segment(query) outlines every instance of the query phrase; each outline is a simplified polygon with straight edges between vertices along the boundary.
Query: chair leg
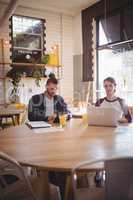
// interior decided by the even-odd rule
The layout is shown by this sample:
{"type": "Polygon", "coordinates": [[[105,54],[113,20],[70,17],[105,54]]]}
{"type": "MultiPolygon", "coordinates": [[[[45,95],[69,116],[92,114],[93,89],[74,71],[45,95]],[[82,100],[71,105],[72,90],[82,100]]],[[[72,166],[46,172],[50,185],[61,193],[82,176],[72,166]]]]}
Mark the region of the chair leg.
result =
{"type": "Polygon", "coordinates": [[[11,117],[12,121],[12,123],[15,127],[15,121],[13,116],[11,117]]]}
{"type": "Polygon", "coordinates": [[[20,117],[21,116],[17,115],[16,116],[17,125],[20,125],[20,117]]]}
{"type": "Polygon", "coordinates": [[[0,118],[0,125],[2,128],[2,118],[0,118]]]}
{"type": "Polygon", "coordinates": [[[0,126],[3,130],[4,128],[4,127],[2,123],[2,118],[0,118],[0,126]]]}
{"type": "Polygon", "coordinates": [[[5,119],[7,125],[8,121],[8,118],[7,117],[5,119]]]}

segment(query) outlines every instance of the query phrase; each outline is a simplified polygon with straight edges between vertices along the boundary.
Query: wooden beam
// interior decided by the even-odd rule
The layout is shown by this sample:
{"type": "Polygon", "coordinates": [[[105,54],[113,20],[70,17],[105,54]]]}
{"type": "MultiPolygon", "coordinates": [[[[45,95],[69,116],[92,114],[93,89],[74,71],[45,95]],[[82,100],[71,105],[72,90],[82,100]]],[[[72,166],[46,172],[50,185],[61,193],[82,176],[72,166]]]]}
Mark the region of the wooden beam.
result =
{"type": "Polygon", "coordinates": [[[16,7],[18,6],[19,0],[10,0],[10,2],[7,7],[3,15],[0,20],[0,28],[4,25],[7,20],[12,16],[15,11],[16,7]]]}

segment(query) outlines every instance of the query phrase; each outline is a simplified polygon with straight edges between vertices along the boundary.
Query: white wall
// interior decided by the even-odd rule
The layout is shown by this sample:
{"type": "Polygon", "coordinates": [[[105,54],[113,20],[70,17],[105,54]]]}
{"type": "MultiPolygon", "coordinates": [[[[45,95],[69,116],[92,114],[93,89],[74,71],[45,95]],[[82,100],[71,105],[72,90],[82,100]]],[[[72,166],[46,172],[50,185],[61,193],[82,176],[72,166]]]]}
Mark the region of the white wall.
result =
{"type": "Polygon", "coordinates": [[[82,18],[81,13],[80,13],[76,15],[73,20],[73,36],[74,34],[73,41],[73,55],[74,73],[74,99],[80,101],[85,101],[87,97],[88,89],[88,82],[84,82],[82,81],[83,73],[82,68],[83,70],[83,55],[82,38],[82,18]]]}
{"type": "Polygon", "coordinates": [[[82,89],[82,84],[83,86],[82,79],[82,50],[83,52],[82,47],[82,26],[81,13],[78,13],[73,19],[73,59],[74,75],[74,99],[77,100],[81,101],[82,99],[82,92],[85,92],[82,89]]]}
{"type": "MultiPolygon", "coordinates": [[[[27,16],[42,18],[46,19],[46,48],[48,52],[50,48],[50,47],[54,45],[55,44],[59,44],[60,56],[60,60],[62,68],[62,77],[60,83],[60,94],[65,97],[63,98],[69,98],[67,97],[73,98],[73,45],[72,41],[73,41],[72,35],[73,37],[72,31],[73,31],[72,27],[73,27],[72,21],[73,19],[71,16],[63,15],[58,14],[46,11],[34,10],[33,10],[26,8],[18,7],[15,13],[16,14],[27,16]]],[[[0,31],[0,38],[4,38],[8,40],[9,40],[9,24],[8,21],[0,31]]],[[[10,58],[9,52],[9,48],[6,48],[6,61],[9,61],[9,56],[10,58]]],[[[4,12],[4,8],[3,4],[0,4],[0,13],[4,12]]],[[[27,87],[32,88],[32,83],[27,82],[27,87]]],[[[35,88],[36,93],[39,89],[35,87],[35,88]]]]}
{"type": "Polygon", "coordinates": [[[81,12],[77,14],[73,19],[73,54],[76,55],[81,55],[83,51],[82,48],[82,23],[81,12]]]}
{"type": "Polygon", "coordinates": [[[63,16],[62,23],[63,27],[62,28],[62,39],[63,37],[62,44],[62,64],[63,68],[62,73],[63,79],[61,81],[61,93],[63,93],[67,98],[67,99],[72,97],[73,95],[73,53],[72,49],[73,45],[72,40],[73,42],[72,33],[72,18],[67,16],[63,16]]]}

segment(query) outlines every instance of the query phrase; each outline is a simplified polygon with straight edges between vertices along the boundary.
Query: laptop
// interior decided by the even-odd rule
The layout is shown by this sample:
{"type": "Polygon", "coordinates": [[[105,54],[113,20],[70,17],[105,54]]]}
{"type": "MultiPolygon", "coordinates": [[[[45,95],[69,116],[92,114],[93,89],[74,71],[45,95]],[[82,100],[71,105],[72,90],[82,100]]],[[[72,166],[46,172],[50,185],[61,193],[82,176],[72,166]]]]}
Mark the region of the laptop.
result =
{"type": "Polygon", "coordinates": [[[90,106],[89,105],[88,112],[88,121],[89,125],[101,126],[105,126],[116,127],[118,125],[118,121],[121,117],[122,113],[113,108],[100,107],[90,106]]]}
{"type": "Polygon", "coordinates": [[[48,128],[52,127],[51,124],[48,123],[44,121],[28,121],[27,120],[26,125],[32,129],[41,128],[48,128]]]}

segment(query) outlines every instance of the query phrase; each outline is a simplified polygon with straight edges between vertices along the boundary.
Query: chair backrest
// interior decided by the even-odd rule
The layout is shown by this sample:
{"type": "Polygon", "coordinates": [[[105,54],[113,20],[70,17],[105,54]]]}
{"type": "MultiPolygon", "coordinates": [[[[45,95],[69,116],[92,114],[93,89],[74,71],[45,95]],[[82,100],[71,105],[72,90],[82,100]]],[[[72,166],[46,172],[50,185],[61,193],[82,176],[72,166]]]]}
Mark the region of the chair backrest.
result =
{"type": "MultiPolygon", "coordinates": [[[[101,159],[93,161],[87,161],[79,163],[79,164],[72,169],[72,183],[73,189],[74,199],[77,200],[76,192],[77,188],[77,176],[76,172],[80,170],[86,166],[86,169],[90,165],[99,163],[100,162],[104,162],[105,178],[105,200],[133,200],[133,157],[129,157],[125,158],[119,158],[105,159],[107,160],[101,159]]],[[[89,196],[88,199],[89,200],[89,196]]]]}
{"type": "Polygon", "coordinates": [[[32,187],[28,179],[24,173],[23,169],[19,163],[17,161],[6,154],[2,152],[0,152],[0,199],[6,199],[7,196],[13,194],[21,188],[24,191],[19,190],[19,195],[21,192],[24,196],[25,194],[28,195],[31,199],[36,200],[38,200],[37,199],[32,189],[32,187]]]}
{"type": "Polygon", "coordinates": [[[105,182],[106,199],[109,200],[133,200],[133,158],[121,158],[117,159],[114,159],[105,161],[105,182]]]}

